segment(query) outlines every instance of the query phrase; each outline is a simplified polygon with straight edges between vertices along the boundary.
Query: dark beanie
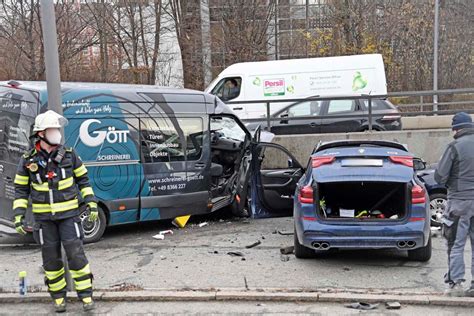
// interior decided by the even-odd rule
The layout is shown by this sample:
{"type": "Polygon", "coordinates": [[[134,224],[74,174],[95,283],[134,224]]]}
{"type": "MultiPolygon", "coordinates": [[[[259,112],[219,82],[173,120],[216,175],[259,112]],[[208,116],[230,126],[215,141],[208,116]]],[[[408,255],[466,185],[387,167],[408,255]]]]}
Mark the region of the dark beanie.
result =
{"type": "Polygon", "coordinates": [[[474,127],[471,116],[468,114],[464,112],[460,112],[456,114],[455,114],[452,121],[452,129],[455,130],[459,130],[465,128],[469,128],[474,127]]]}

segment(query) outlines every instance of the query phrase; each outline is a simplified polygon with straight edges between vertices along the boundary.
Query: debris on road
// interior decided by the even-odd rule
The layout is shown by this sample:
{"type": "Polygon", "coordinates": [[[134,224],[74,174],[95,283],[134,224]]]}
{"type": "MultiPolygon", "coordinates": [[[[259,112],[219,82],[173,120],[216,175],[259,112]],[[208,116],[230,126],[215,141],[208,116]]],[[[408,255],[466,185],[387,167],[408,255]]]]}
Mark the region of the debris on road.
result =
{"type": "Polygon", "coordinates": [[[240,252],[236,251],[233,251],[226,253],[231,256],[238,257],[244,257],[244,254],[240,252]]]}
{"type": "Polygon", "coordinates": [[[251,244],[246,246],[247,247],[244,247],[248,249],[253,248],[261,244],[261,242],[262,241],[258,240],[257,241],[251,244]]]}
{"type": "Polygon", "coordinates": [[[393,302],[386,302],[386,308],[392,310],[402,309],[401,308],[401,304],[399,302],[395,301],[393,302]]]}
{"type": "Polygon", "coordinates": [[[276,231],[279,233],[277,234],[284,235],[294,235],[294,232],[290,231],[292,232],[284,231],[279,231],[280,230],[276,231]]]}
{"type": "Polygon", "coordinates": [[[286,247],[280,248],[280,253],[284,255],[286,255],[293,254],[294,252],[294,246],[290,246],[286,247]]]}
{"type": "Polygon", "coordinates": [[[159,234],[162,235],[170,234],[172,235],[175,233],[171,230],[167,230],[163,231],[160,231],[159,234]]]}
{"type": "Polygon", "coordinates": [[[379,304],[371,304],[363,302],[354,302],[356,303],[346,304],[345,307],[354,309],[363,310],[372,310],[377,309],[378,305],[379,304]]]}
{"type": "Polygon", "coordinates": [[[351,268],[348,267],[344,267],[343,270],[346,271],[351,271],[351,268]]]}
{"type": "Polygon", "coordinates": [[[164,240],[165,238],[165,236],[161,234],[157,234],[151,237],[158,240],[164,240]]]}
{"type": "Polygon", "coordinates": [[[184,228],[186,225],[190,217],[190,215],[186,215],[186,216],[177,217],[173,220],[172,224],[177,227],[180,228],[184,228]]]}
{"type": "Polygon", "coordinates": [[[126,282],[122,282],[122,283],[115,284],[110,286],[112,292],[113,291],[141,291],[145,289],[143,287],[138,285],[132,284],[126,282]]]}
{"type": "Polygon", "coordinates": [[[280,260],[284,262],[288,262],[290,259],[291,258],[287,255],[280,255],[280,260]]]}
{"type": "Polygon", "coordinates": [[[199,224],[198,223],[198,227],[200,227],[201,228],[209,225],[208,222],[203,222],[199,224]]]}

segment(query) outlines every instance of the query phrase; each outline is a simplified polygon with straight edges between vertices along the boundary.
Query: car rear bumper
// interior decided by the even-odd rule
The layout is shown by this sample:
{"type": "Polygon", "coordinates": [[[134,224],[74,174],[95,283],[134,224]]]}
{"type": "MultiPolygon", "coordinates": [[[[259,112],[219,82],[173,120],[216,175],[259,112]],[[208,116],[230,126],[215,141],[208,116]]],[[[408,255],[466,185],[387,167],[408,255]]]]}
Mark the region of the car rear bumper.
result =
{"type": "Polygon", "coordinates": [[[305,232],[303,235],[303,239],[302,244],[307,247],[317,250],[327,250],[331,248],[360,249],[390,249],[388,248],[403,250],[409,250],[418,248],[424,246],[424,236],[423,232],[405,234],[401,234],[394,236],[347,236],[324,236],[310,232],[305,232]]]}

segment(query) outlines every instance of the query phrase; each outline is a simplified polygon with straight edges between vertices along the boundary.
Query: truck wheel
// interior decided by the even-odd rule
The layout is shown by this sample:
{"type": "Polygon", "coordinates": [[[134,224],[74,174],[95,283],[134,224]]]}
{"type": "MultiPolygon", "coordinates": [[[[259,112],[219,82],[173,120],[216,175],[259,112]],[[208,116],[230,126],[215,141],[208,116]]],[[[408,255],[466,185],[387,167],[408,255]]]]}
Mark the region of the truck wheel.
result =
{"type": "Polygon", "coordinates": [[[104,211],[99,205],[98,209],[99,215],[97,220],[93,222],[89,221],[88,217],[88,213],[85,209],[80,215],[81,220],[84,233],[84,237],[83,241],[85,244],[89,243],[93,243],[99,241],[105,231],[107,224],[106,216],[104,211]]]}
{"type": "Polygon", "coordinates": [[[415,261],[426,262],[430,260],[432,253],[432,246],[431,237],[430,235],[427,246],[422,247],[417,249],[411,250],[408,251],[408,258],[413,261],[415,261]]]}
{"type": "Polygon", "coordinates": [[[300,244],[297,235],[296,230],[295,228],[294,235],[294,246],[295,254],[296,258],[302,259],[306,259],[315,258],[317,257],[315,250],[312,249],[304,246],[300,244]]]}

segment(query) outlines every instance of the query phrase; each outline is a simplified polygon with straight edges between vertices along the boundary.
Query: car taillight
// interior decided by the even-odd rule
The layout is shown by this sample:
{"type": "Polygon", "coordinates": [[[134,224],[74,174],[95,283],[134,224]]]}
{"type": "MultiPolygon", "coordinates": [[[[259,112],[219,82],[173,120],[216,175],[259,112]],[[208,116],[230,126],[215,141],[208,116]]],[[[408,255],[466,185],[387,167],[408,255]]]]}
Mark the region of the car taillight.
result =
{"type": "Polygon", "coordinates": [[[416,185],[412,187],[412,204],[421,204],[426,202],[426,193],[422,186],[416,185]]]}
{"type": "Polygon", "coordinates": [[[323,165],[328,164],[332,164],[336,159],[336,157],[332,156],[315,156],[317,157],[312,157],[312,166],[313,168],[317,168],[323,165]]]}
{"type": "Polygon", "coordinates": [[[413,168],[414,164],[413,161],[413,157],[409,156],[390,156],[390,160],[394,163],[396,164],[400,164],[413,168]]]}
{"type": "Polygon", "coordinates": [[[310,185],[302,188],[301,189],[298,196],[298,199],[300,203],[311,204],[313,203],[313,189],[310,185]]]}

